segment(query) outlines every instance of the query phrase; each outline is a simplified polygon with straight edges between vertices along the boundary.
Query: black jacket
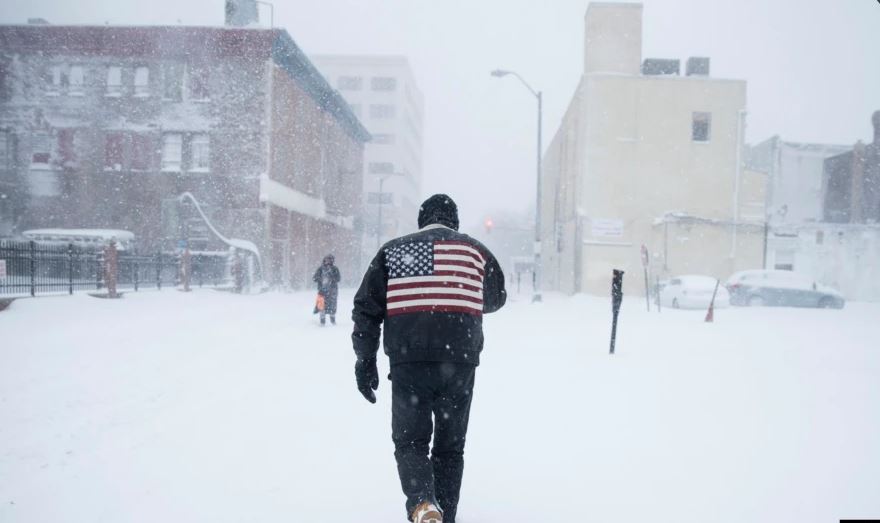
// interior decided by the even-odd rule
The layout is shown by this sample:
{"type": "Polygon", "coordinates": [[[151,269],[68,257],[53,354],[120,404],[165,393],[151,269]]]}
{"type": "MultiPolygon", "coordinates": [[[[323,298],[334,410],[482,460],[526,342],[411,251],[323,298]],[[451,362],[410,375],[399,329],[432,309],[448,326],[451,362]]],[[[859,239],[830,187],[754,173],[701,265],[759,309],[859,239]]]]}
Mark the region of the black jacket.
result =
{"type": "Polygon", "coordinates": [[[378,351],[381,323],[385,323],[384,348],[392,364],[421,361],[431,361],[479,364],[479,356],[483,347],[482,314],[498,311],[506,302],[503,273],[497,261],[487,248],[471,237],[436,223],[416,233],[393,240],[385,244],[372,261],[354,300],[353,319],[354,323],[353,344],[358,358],[373,358],[378,351]]]}

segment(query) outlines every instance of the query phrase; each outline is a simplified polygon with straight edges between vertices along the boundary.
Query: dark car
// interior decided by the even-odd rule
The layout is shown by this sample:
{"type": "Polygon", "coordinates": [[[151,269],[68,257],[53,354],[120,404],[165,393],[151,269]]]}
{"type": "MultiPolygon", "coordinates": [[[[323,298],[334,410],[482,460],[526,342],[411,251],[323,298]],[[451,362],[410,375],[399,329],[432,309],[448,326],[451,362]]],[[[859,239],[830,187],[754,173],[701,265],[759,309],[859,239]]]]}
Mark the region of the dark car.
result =
{"type": "Polygon", "coordinates": [[[726,283],[732,305],[747,306],[776,306],[833,308],[842,309],[846,301],[839,292],[832,288],[818,284],[809,278],[791,271],[771,270],[751,270],[734,273],[726,283]]]}

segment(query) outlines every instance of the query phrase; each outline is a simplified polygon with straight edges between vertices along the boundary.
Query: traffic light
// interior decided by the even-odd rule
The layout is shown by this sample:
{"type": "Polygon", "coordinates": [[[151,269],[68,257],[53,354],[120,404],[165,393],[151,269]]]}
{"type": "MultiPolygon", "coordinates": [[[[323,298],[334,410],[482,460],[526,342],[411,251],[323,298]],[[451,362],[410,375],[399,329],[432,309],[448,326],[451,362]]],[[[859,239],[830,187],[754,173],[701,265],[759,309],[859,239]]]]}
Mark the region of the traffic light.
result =
{"type": "Polygon", "coordinates": [[[491,233],[494,226],[494,221],[490,218],[486,218],[484,222],[486,233],[491,233]]]}

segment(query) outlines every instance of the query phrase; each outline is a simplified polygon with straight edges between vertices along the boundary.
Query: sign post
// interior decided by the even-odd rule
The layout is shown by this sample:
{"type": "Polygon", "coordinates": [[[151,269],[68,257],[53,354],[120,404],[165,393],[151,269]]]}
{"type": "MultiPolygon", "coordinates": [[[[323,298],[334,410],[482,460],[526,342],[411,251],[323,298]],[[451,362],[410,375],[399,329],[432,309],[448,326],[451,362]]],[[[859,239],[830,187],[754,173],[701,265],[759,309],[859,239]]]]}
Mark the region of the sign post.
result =
{"type": "Polygon", "coordinates": [[[647,312],[648,311],[649,313],[651,309],[650,304],[650,299],[649,284],[648,273],[649,255],[647,247],[643,244],[641,247],[641,259],[643,267],[645,283],[647,312]]]}

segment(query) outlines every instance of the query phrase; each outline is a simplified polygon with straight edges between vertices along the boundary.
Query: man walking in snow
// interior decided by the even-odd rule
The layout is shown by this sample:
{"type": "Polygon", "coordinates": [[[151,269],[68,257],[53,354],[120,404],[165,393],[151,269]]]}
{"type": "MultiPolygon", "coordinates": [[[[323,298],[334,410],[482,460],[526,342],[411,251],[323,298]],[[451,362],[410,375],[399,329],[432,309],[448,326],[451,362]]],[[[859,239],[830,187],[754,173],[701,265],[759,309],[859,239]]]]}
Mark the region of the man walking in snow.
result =
{"type": "Polygon", "coordinates": [[[407,518],[416,523],[455,523],[463,470],[463,455],[476,368],[483,348],[482,314],[498,311],[507,301],[503,274],[497,261],[488,249],[476,240],[457,231],[459,225],[457,207],[450,197],[440,194],[431,197],[422,204],[418,218],[419,231],[386,243],[372,260],[354,300],[352,340],[357,358],[355,369],[358,388],[368,401],[375,404],[379,379],[376,360],[381,327],[384,322],[384,351],[390,357],[392,389],[392,436],[399,475],[406,500],[407,518]],[[433,447],[429,458],[429,445],[433,435],[433,447]]]}

